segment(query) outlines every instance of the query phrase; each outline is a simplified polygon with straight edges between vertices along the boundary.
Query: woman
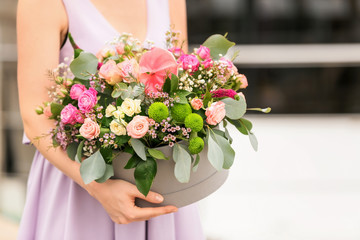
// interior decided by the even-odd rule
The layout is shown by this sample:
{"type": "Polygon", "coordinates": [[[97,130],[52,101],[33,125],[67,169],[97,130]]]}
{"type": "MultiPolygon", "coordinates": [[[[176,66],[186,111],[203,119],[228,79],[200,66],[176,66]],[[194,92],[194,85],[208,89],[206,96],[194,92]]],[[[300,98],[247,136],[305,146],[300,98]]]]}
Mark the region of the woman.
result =
{"type": "Polygon", "coordinates": [[[69,159],[63,150],[50,148],[51,142],[50,136],[35,140],[35,138],[48,132],[54,124],[44,117],[36,115],[34,109],[40,103],[48,100],[46,89],[52,85],[46,76],[47,70],[52,69],[66,57],[71,57],[72,50],[67,37],[67,31],[71,32],[78,45],[86,51],[96,53],[107,40],[122,32],[131,32],[139,40],[151,39],[160,47],[164,42],[162,37],[169,26],[173,25],[183,33],[182,37],[186,39],[186,17],[185,0],[132,0],[19,0],[18,11],[18,81],[21,112],[26,135],[38,150],[33,161],[28,183],[28,194],[19,232],[19,239],[52,239],[76,240],[83,239],[126,239],[137,240],[150,239],[179,240],[204,239],[195,206],[189,206],[181,209],[171,206],[141,209],[134,205],[135,198],[142,198],[150,202],[161,203],[164,197],[151,191],[146,198],[137,190],[136,186],[121,180],[109,180],[101,184],[95,182],[85,185],[80,177],[79,164],[69,159]]]}

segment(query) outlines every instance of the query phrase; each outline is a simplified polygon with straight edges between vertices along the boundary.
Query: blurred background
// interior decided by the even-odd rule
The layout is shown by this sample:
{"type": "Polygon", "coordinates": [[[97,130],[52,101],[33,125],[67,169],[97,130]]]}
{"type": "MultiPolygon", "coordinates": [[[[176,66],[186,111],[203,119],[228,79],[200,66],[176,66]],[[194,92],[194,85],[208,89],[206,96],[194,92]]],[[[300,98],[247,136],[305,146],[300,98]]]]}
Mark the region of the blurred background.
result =
{"type": "MultiPolygon", "coordinates": [[[[272,107],[273,111],[268,115],[250,113],[247,117],[254,125],[254,131],[259,141],[259,152],[253,152],[247,137],[239,134],[233,128],[234,148],[238,150],[236,160],[228,180],[220,190],[200,202],[199,206],[205,232],[209,240],[232,240],[245,239],[249,240],[284,239],[338,239],[345,240],[360,239],[360,78],[360,0],[187,0],[189,44],[195,46],[202,43],[210,35],[215,33],[228,34],[229,39],[236,42],[240,55],[235,62],[240,72],[248,76],[249,88],[244,92],[250,107],[272,107]]],[[[34,151],[34,147],[21,145],[22,125],[18,108],[16,74],[16,0],[0,0],[0,200],[0,239],[15,239],[24,203],[26,191],[26,181],[34,151]]]]}

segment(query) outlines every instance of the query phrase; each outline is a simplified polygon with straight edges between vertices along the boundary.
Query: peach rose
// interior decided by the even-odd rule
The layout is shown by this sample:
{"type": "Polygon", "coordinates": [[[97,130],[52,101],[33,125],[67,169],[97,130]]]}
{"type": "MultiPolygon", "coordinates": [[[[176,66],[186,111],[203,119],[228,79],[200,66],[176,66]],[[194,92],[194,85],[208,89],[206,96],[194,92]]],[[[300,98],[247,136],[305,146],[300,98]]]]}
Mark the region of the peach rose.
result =
{"type": "Polygon", "coordinates": [[[120,74],[122,78],[123,81],[128,83],[132,82],[137,81],[139,74],[139,65],[135,59],[129,59],[131,60],[126,59],[126,60],[116,65],[119,67],[121,74],[120,74]]]}
{"type": "Polygon", "coordinates": [[[240,83],[240,89],[244,89],[248,86],[248,82],[246,76],[242,74],[238,74],[240,75],[237,75],[237,78],[240,83]]]}
{"type": "Polygon", "coordinates": [[[50,103],[49,105],[46,106],[43,111],[44,115],[49,118],[52,116],[51,107],[50,103]]]}
{"type": "Polygon", "coordinates": [[[121,78],[121,74],[122,74],[115,61],[114,60],[110,60],[108,61],[100,67],[99,74],[100,77],[105,79],[107,83],[111,85],[115,85],[116,83],[121,82],[122,76],[121,78]]]}
{"type": "Polygon", "coordinates": [[[225,116],[226,111],[225,110],[225,103],[221,102],[223,101],[219,101],[211,104],[211,106],[206,109],[205,113],[206,117],[207,115],[206,122],[211,125],[215,125],[221,122],[225,116]]]}
{"type": "Polygon", "coordinates": [[[121,42],[119,43],[115,46],[116,52],[120,55],[124,54],[125,52],[124,48],[125,50],[125,44],[121,42]]]}
{"type": "Polygon", "coordinates": [[[133,138],[141,138],[148,132],[149,128],[149,124],[148,117],[144,116],[136,115],[129,123],[126,128],[128,135],[132,137],[133,138]]]}
{"type": "Polygon", "coordinates": [[[190,103],[191,103],[192,108],[195,110],[200,110],[198,109],[202,108],[203,104],[202,100],[198,98],[193,98],[195,99],[192,99],[190,103]]]}
{"type": "Polygon", "coordinates": [[[115,51],[112,49],[108,47],[105,47],[101,49],[96,55],[97,58],[101,61],[103,61],[103,59],[108,57],[113,56],[115,55],[115,51]]]}
{"type": "Polygon", "coordinates": [[[89,118],[87,118],[84,120],[84,124],[80,127],[79,131],[81,135],[82,136],[87,139],[90,140],[91,140],[99,136],[100,132],[100,126],[95,122],[89,118]]]}

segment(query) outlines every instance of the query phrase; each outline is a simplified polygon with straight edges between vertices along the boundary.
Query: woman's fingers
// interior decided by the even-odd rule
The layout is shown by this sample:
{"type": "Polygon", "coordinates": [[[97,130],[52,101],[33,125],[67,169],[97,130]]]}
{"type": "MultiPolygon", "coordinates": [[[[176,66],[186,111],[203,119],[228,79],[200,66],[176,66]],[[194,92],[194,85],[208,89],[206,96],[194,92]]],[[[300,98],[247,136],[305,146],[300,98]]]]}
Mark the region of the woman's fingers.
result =
{"type": "Polygon", "coordinates": [[[166,206],[162,207],[146,208],[142,208],[136,207],[135,208],[134,210],[136,218],[132,220],[134,221],[142,221],[147,220],[151,218],[166,214],[177,212],[178,209],[174,206],[166,206]]]}

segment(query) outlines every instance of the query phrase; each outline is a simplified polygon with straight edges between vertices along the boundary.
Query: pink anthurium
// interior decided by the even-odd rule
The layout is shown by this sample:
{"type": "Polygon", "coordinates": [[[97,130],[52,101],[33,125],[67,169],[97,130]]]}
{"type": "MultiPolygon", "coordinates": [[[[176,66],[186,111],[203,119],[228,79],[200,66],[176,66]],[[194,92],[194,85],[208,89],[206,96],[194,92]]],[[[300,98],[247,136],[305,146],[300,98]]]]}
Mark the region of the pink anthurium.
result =
{"type": "Polygon", "coordinates": [[[162,91],[161,90],[167,76],[173,74],[177,75],[177,64],[176,60],[172,54],[167,50],[159,48],[154,48],[144,54],[141,58],[139,63],[140,67],[139,81],[145,84],[145,91],[146,93],[162,91]]]}

